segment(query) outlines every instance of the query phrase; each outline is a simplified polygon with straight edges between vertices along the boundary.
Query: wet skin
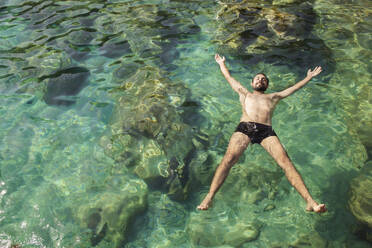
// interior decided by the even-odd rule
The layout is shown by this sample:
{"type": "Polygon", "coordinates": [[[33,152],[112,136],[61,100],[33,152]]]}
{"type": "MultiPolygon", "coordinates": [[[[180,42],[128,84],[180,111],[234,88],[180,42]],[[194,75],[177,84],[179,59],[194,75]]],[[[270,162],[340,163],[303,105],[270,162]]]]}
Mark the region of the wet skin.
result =
{"type": "MultiPolygon", "coordinates": [[[[231,76],[225,64],[225,58],[216,54],[215,59],[218,64],[223,75],[234,91],[239,94],[239,98],[242,108],[242,115],[240,119],[241,122],[253,122],[260,123],[271,126],[272,115],[277,104],[280,100],[292,94],[307,84],[312,78],[316,76],[322,71],[322,67],[317,67],[313,70],[309,69],[305,78],[294,85],[282,91],[268,94],[265,94],[268,84],[268,79],[262,74],[257,74],[250,83],[254,92],[250,92],[231,76]]],[[[283,170],[287,178],[292,185],[307,203],[306,210],[320,213],[327,211],[325,204],[318,204],[311,196],[300,174],[299,174],[277,136],[268,136],[260,144],[274,159],[283,170]]],[[[208,193],[197,209],[202,210],[207,210],[210,206],[215,195],[228,175],[231,168],[238,160],[241,155],[246,149],[251,142],[250,138],[246,135],[236,131],[232,136],[225,154],[215,173],[208,193]]]]}

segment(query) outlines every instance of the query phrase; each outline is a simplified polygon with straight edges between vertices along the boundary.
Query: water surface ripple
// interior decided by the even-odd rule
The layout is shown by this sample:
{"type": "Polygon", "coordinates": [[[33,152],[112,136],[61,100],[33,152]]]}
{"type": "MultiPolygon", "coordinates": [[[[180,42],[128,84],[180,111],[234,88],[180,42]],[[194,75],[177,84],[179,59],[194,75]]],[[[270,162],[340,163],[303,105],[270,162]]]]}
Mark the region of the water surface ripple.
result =
{"type": "Polygon", "coordinates": [[[371,203],[370,192],[371,179],[367,174],[371,165],[372,129],[371,44],[372,18],[370,1],[308,0],[203,1],[143,0],[76,1],[40,0],[2,0],[0,7],[0,247],[302,247],[370,247],[371,237],[368,209],[371,203]],[[270,78],[270,92],[284,89],[304,77],[308,68],[321,65],[325,71],[305,87],[278,105],[273,120],[273,126],[315,199],[327,204],[329,211],[323,216],[304,212],[305,203],[289,184],[282,171],[260,146],[250,146],[235,166],[215,199],[213,208],[203,213],[194,209],[206,194],[215,169],[223,156],[229,139],[239,121],[241,110],[237,97],[221,75],[213,57],[216,51],[227,57],[227,65],[234,77],[248,87],[252,76],[263,70],[270,78]],[[360,209],[353,207],[361,196],[365,196],[360,209]]]}

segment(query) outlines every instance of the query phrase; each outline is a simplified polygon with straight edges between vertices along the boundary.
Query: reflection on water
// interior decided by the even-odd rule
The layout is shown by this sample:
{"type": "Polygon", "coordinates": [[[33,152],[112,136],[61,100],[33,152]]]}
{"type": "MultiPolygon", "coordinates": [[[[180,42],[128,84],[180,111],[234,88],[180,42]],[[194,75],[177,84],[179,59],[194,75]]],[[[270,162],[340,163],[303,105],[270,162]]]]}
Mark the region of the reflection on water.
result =
{"type": "Polygon", "coordinates": [[[371,152],[371,55],[371,17],[369,1],[281,1],[179,1],[157,0],[133,1],[33,1],[5,0],[0,3],[0,192],[0,247],[306,247],[369,247],[371,224],[368,220],[368,194],[370,177],[358,175],[360,167],[369,172],[371,152]],[[212,209],[206,212],[199,212],[195,210],[208,188],[215,169],[224,154],[229,139],[239,120],[241,110],[236,96],[222,77],[213,59],[215,51],[225,55],[228,67],[237,79],[248,86],[252,76],[261,70],[269,76],[271,92],[284,89],[303,77],[309,67],[320,65],[326,70],[303,89],[279,104],[273,120],[274,128],[315,198],[327,204],[330,212],[320,215],[304,213],[305,204],[287,181],[283,173],[260,146],[251,146],[233,169],[217,196],[212,209]],[[354,177],[362,178],[363,184],[358,184],[354,177]]]}

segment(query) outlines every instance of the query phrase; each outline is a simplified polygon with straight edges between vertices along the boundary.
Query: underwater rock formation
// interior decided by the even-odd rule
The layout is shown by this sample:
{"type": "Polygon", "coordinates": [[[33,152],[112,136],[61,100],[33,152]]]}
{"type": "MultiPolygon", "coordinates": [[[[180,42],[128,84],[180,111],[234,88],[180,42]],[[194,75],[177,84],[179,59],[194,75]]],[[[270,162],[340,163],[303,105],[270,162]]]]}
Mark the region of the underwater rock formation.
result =
{"type": "Polygon", "coordinates": [[[135,228],[137,229],[135,233],[136,236],[132,238],[131,242],[127,243],[126,247],[130,248],[141,247],[151,247],[155,246],[161,248],[186,246],[188,247],[185,235],[185,221],[188,215],[187,211],[184,204],[174,201],[164,194],[158,191],[152,191],[148,198],[150,203],[146,213],[144,219],[148,220],[147,224],[149,228],[146,232],[138,224],[135,228]]]}
{"type": "MultiPolygon", "coordinates": [[[[354,132],[355,138],[360,140],[365,147],[370,159],[372,156],[372,110],[372,88],[370,84],[371,76],[370,74],[361,75],[357,72],[350,72],[350,74],[335,78],[331,82],[333,83],[345,81],[348,82],[355,82],[358,86],[357,92],[352,96],[350,96],[350,93],[345,93],[345,96],[341,99],[342,106],[347,114],[347,123],[351,130],[354,132]]],[[[350,91],[347,87],[341,91],[350,91]]]]}
{"type": "Polygon", "coordinates": [[[71,30],[68,35],[62,38],[57,40],[57,46],[60,47],[70,55],[73,59],[77,61],[81,61],[87,59],[91,50],[90,46],[94,45],[94,42],[92,45],[92,42],[96,35],[96,30],[88,28],[82,28],[81,30],[75,31],[71,30]]]}
{"type": "Polygon", "coordinates": [[[304,1],[300,0],[273,0],[272,3],[274,5],[285,5],[287,4],[300,3],[304,1]]]}
{"type": "Polygon", "coordinates": [[[216,18],[220,24],[217,30],[215,42],[220,45],[219,50],[237,55],[243,57],[253,63],[261,61],[277,65],[295,65],[300,67],[307,66],[315,62],[327,67],[331,72],[332,64],[330,60],[330,52],[323,43],[313,37],[311,33],[316,20],[316,15],[308,1],[293,6],[292,1],[273,2],[274,6],[267,4],[267,1],[243,1],[225,1],[221,3],[222,7],[217,13],[216,18]]]}
{"type": "Polygon", "coordinates": [[[352,120],[352,125],[357,129],[358,135],[361,141],[366,148],[369,158],[372,158],[372,127],[372,88],[369,80],[372,79],[369,74],[368,82],[363,82],[363,84],[360,88],[357,98],[350,102],[350,104],[354,104],[354,107],[350,106],[351,109],[357,107],[356,115],[354,120],[352,120]]]}
{"type": "Polygon", "coordinates": [[[185,168],[188,164],[194,148],[191,139],[193,131],[187,124],[183,123],[179,109],[190,92],[181,84],[172,82],[163,75],[159,69],[147,66],[139,69],[133,76],[128,79],[119,87],[112,92],[119,99],[112,118],[111,133],[111,138],[103,137],[101,143],[110,157],[132,169],[138,176],[154,187],[166,187],[169,194],[181,195],[187,179],[185,168]]]}
{"type": "MultiPolygon", "coordinates": [[[[332,51],[337,66],[334,73],[329,81],[330,88],[329,93],[339,106],[344,109],[345,122],[353,135],[353,138],[361,141],[365,147],[368,154],[369,160],[372,156],[372,90],[371,83],[372,77],[370,73],[364,73],[372,70],[370,59],[372,55],[372,46],[370,37],[367,43],[366,37],[369,37],[371,32],[370,17],[368,10],[364,5],[366,3],[358,2],[355,9],[334,0],[326,1],[321,0],[317,1],[315,7],[319,15],[319,21],[324,27],[318,31],[318,35],[332,51]],[[325,11],[324,7],[330,4],[333,6],[332,11],[325,11]],[[360,14],[354,15],[356,8],[360,14]],[[340,16],[335,15],[336,12],[344,14],[340,16]],[[329,15],[334,15],[334,18],[329,18],[329,15]]],[[[360,158],[363,163],[366,158],[360,158]]]]}
{"type": "Polygon", "coordinates": [[[303,235],[299,235],[298,240],[297,240],[288,246],[290,247],[308,247],[325,248],[329,247],[329,242],[320,235],[315,231],[314,232],[307,234],[303,235]]]}
{"type": "MultiPolygon", "coordinates": [[[[108,12],[106,16],[97,18],[95,22],[95,27],[99,30],[104,30],[103,39],[108,39],[112,36],[118,37],[114,39],[120,39],[121,46],[126,53],[129,49],[133,54],[139,57],[151,60],[163,69],[169,70],[176,67],[171,63],[180,56],[176,46],[185,42],[184,40],[189,36],[200,32],[200,27],[197,26],[190,15],[182,12],[188,13],[187,5],[182,7],[179,5],[173,9],[170,5],[166,8],[159,4],[133,5],[129,3],[123,3],[119,5],[117,4],[114,12],[108,12]],[[116,13],[127,13],[124,15],[119,15],[116,13]]],[[[101,48],[105,50],[104,56],[115,56],[110,50],[114,49],[113,45],[101,48]]]]}
{"type": "Polygon", "coordinates": [[[141,64],[133,62],[132,63],[128,62],[122,62],[116,70],[114,71],[113,76],[113,82],[122,84],[121,83],[135,74],[138,69],[144,65],[141,65],[141,64]]]}
{"type": "Polygon", "coordinates": [[[29,20],[27,29],[32,30],[31,39],[37,43],[38,45],[47,47],[48,49],[52,48],[66,52],[70,57],[77,61],[82,61],[88,58],[89,54],[93,49],[94,45],[96,45],[94,41],[98,32],[92,26],[98,14],[98,8],[95,6],[86,2],[83,3],[77,8],[74,3],[65,2],[63,3],[53,3],[49,2],[44,4],[43,1],[33,1],[22,4],[33,6],[34,11],[22,11],[21,16],[26,19],[29,20]],[[71,24],[71,19],[76,20],[71,24]]]}
{"type": "MultiPolygon", "coordinates": [[[[35,70],[34,74],[38,76],[39,80],[50,75],[63,68],[71,67],[71,59],[66,52],[57,49],[53,49],[42,46],[37,53],[32,55],[27,58],[28,64],[28,68],[35,70]]],[[[31,70],[26,70],[29,71],[31,70]]]]}
{"type": "MultiPolygon", "coordinates": [[[[4,80],[9,80],[8,87],[12,87],[18,93],[22,93],[39,94],[38,91],[43,91],[45,86],[41,81],[62,68],[67,68],[71,67],[71,58],[64,51],[44,46],[42,46],[36,49],[37,45],[31,45],[27,44],[22,44],[7,51],[3,51],[3,56],[14,56],[11,54],[23,54],[24,59],[12,59],[6,68],[9,78],[4,80]]],[[[5,89],[1,88],[1,91],[5,89]]]]}
{"type": "Polygon", "coordinates": [[[258,223],[253,223],[250,221],[243,220],[239,220],[232,218],[225,213],[224,219],[218,216],[219,220],[216,220],[212,222],[208,219],[211,218],[210,213],[206,214],[200,212],[196,213],[192,213],[188,222],[187,227],[187,232],[192,244],[194,245],[206,247],[216,247],[222,244],[227,245],[234,247],[241,247],[242,245],[257,239],[260,233],[261,224],[257,222],[258,223]]]}
{"type": "Polygon", "coordinates": [[[87,200],[88,201],[78,208],[76,215],[82,227],[92,230],[91,243],[94,246],[106,239],[114,247],[119,247],[128,238],[127,234],[130,230],[130,226],[136,217],[144,212],[147,207],[147,185],[142,180],[134,179],[129,179],[126,184],[121,186],[119,191],[106,191],[101,194],[96,195],[94,198],[87,200]]]}
{"type": "Polygon", "coordinates": [[[110,58],[115,58],[120,57],[126,54],[128,54],[132,52],[129,45],[128,41],[124,40],[113,41],[112,39],[105,42],[100,46],[100,50],[105,51],[101,54],[104,56],[110,58]]]}
{"type": "Polygon", "coordinates": [[[372,242],[372,236],[371,238],[372,228],[372,161],[366,163],[364,167],[360,171],[359,175],[352,180],[350,186],[350,190],[349,207],[352,213],[362,224],[366,225],[367,233],[369,232],[369,235],[366,236],[369,241],[372,242]]]}
{"type": "Polygon", "coordinates": [[[46,91],[44,98],[45,102],[50,105],[70,105],[76,102],[72,99],[66,98],[62,98],[68,96],[74,96],[78,94],[81,90],[87,84],[87,80],[90,74],[88,70],[82,67],[74,67],[58,71],[51,75],[46,76],[43,78],[49,78],[46,91]]]}

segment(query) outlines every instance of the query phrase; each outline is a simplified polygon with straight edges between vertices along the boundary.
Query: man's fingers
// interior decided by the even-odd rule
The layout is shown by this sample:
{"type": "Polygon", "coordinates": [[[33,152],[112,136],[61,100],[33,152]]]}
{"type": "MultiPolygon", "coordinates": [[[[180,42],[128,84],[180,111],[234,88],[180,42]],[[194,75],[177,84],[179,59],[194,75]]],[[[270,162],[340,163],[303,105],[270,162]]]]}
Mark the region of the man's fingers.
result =
{"type": "Polygon", "coordinates": [[[223,61],[225,61],[225,57],[223,55],[222,57],[218,54],[216,52],[215,56],[215,60],[218,62],[223,61]]]}
{"type": "Polygon", "coordinates": [[[322,69],[322,67],[320,66],[316,66],[312,71],[310,67],[310,69],[308,69],[307,74],[308,76],[312,76],[313,77],[321,73],[322,69]]]}
{"type": "Polygon", "coordinates": [[[308,72],[312,73],[319,74],[322,70],[321,66],[316,66],[311,72],[310,68],[308,72]]]}

